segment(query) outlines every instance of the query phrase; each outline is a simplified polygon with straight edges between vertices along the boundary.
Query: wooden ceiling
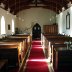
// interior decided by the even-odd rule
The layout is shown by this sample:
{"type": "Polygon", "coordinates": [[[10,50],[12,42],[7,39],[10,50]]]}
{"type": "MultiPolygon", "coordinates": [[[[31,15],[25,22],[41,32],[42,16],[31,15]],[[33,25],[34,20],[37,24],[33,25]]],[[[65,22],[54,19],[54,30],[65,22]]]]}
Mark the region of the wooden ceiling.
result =
{"type": "Polygon", "coordinates": [[[66,10],[67,8],[67,4],[68,4],[70,0],[0,0],[0,5],[2,2],[5,6],[4,10],[5,9],[6,11],[9,7],[10,8],[10,12],[16,14],[20,11],[26,9],[34,7],[40,7],[44,8],[49,9],[56,12],[57,13],[59,13],[57,12],[63,8],[61,7],[65,7],[66,10]]]}

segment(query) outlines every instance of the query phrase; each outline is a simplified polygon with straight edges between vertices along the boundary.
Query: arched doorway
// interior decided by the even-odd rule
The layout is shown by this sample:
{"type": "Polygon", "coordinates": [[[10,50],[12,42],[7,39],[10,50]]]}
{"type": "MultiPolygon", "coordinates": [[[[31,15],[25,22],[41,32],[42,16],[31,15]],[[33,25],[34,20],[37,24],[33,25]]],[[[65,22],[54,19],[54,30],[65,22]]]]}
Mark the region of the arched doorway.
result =
{"type": "Polygon", "coordinates": [[[41,26],[37,23],[33,26],[32,31],[32,39],[41,39],[41,26]]]}

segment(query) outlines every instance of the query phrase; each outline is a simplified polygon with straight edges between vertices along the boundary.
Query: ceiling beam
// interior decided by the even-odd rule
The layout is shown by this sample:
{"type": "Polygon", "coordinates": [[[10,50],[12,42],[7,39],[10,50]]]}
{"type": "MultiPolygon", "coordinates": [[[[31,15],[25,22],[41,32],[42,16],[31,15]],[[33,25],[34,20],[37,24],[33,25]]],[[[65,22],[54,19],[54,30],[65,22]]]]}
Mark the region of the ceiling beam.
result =
{"type": "Polygon", "coordinates": [[[54,7],[50,6],[36,6],[38,7],[35,6],[21,6],[19,10],[19,8],[13,9],[15,8],[10,9],[13,11],[14,9],[15,13],[14,14],[18,13],[18,12],[23,10],[26,9],[35,8],[39,8],[39,7],[42,8],[40,7],[47,9],[53,10],[54,12],[58,13],[59,9],[59,8],[54,7]]]}
{"type": "MultiPolygon", "coordinates": [[[[70,0],[0,0],[0,4],[1,2],[5,4],[5,10],[7,10],[8,8],[9,7],[11,10],[12,13],[14,10],[15,14],[18,13],[20,10],[23,10],[27,8],[28,9],[28,8],[34,7],[35,8],[35,7],[42,7],[42,8],[46,8],[55,11],[57,14],[58,10],[62,10],[62,7],[64,7],[67,8],[67,4],[70,0]],[[32,6],[30,6],[31,4],[32,6]],[[43,4],[43,5],[42,5],[43,4]]],[[[71,0],[72,1],[72,0],[71,0]]]]}

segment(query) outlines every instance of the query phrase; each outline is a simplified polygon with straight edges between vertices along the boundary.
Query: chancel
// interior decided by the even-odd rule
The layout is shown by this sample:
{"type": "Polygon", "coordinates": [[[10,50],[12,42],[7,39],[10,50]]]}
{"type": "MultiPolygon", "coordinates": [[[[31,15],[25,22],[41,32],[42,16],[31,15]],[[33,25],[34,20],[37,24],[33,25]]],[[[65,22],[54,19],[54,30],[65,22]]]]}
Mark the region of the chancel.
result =
{"type": "Polygon", "coordinates": [[[0,72],[72,72],[72,0],[0,0],[0,72]]]}

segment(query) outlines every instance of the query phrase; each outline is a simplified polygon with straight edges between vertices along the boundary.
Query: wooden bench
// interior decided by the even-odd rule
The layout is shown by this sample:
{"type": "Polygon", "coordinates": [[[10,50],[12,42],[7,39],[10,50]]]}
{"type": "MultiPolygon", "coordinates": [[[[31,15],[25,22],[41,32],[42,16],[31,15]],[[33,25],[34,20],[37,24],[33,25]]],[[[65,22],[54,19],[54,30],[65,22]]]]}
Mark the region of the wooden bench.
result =
{"type": "Polygon", "coordinates": [[[54,38],[52,39],[47,39],[48,41],[48,55],[50,58],[52,51],[52,45],[55,44],[64,44],[65,40],[60,39],[60,40],[54,38]]]}
{"type": "Polygon", "coordinates": [[[26,53],[27,51],[31,46],[28,42],[28,37],[22,37],[14,36],[11,36],[7,37],[7,40],[11,40],[15,41],[13,40],[21,41],[25,40],[24,41],[26,40],[26,45],[25,48],[26,46],[25,51],[26,53]]]}
{"type": "Polygon", "coordinates": [[[59,39],[65,37],[65,35],[57,34],[41,34],[41,37],[42,43],[44,39],[51,40],[55,39],[59,39]]]}
{"type": "Polygon", "coordinates": [[[60,34],[60,36],[59,35],[55,36],[51,37],[52,38],[46,37],[47,41],[48,39],[48,44],[50,41],[51,45],[54,43],[64,43],[66,41],[72,41],[72,37],[61,36],[60,34]]]}
{"type": "Polygon", "coordinates": [[[54,69],[55,65],[55,53],[54,49],[58,48],[62,48],[60,47],[65,48],[66,46],[66,44],[53,44],[52,46],[52,50],[51,61],[54,69]]]}
{"type": "Polygon", "coordinates": [[[46,58],[47,58],[51,57],[52,49],[52,44],[59,43],[60,44],[64,44],[65,41],[72,41],[72,37],[68,37],[64,35],[56,34],[46,34],[42,35],[42,39],[41,37],[43,48],[44,46],[44,52],[46,56],[46,58]],[[48,54],[48,55],[47,56],[47,54],[48,54]]]}
{"type": "Polygon", "coordinates": [[[23,38],[27,38],[27,40],[29,47],[31,46],[32,38],[30,34],[16,34],[12,36],[14,36],[23,38]]]}
{"type": "Polygon", "coordinates": [[[27,40],[26,39],[14,38],[7,38],[1,41],[2,42],[9,42],[7,43],[12,42],[20,43],[21,47],[21,50],[25,52],[26,52],[27,47],[28,49],[27,44],[27,40]]]}
{"type": "MultiPolygon", "coordinates": [[[[14,43],[12,42],[16,43],[20,43],[21,51],[19,55],[18,55],[19,57],[18,61],[19,59],[19,64],[18,64],[20,68],[19,69],[21,68],[23,63],[26,59],[25,59],[28,53],[29,48],[28,47],[27,38],[23,37],[13,36],[9,36],[9,37],[4,38],[6,39],[2,39],[0,43],[2,44],[2,43],[6,44],[4,43],[14,43]]],[[[15,53],[19,54],[17,53],[18,52],[14,50],[15,53]]],[[[10,47],[9,45],[8,49],[9,47],[10,47]]],[[[15,49],[17,50],[17,48],[15,49]]],[[[8,50],[8,51],[9,51],[10,50],[8,50]]],[[[12,55],[12,52],[11,53],[12,55]]]]}
{"type": "Polygon", "coordinates": [[[63,48],[61,47],[62,48],[57,48],[53,49],[55,50],[55,69],[54,67],[55,71],[56,72],[72,72],[72,49],[63,48]]]}
{"type": "Polygon", "coordinates": [[[0,59],[8,59],[8,65],[9,67],[14,66],[19,66],[20,62],[21,62],[20,55],[21,57],[21,51],[20,44],[18,43],[7,42],[7,44],[5,41],[4,43],[0,43],[0,59]]]}

